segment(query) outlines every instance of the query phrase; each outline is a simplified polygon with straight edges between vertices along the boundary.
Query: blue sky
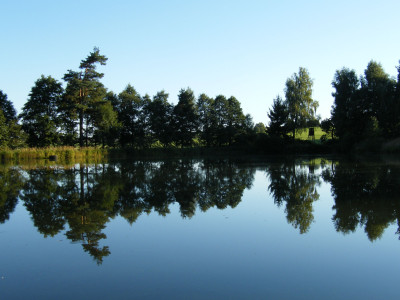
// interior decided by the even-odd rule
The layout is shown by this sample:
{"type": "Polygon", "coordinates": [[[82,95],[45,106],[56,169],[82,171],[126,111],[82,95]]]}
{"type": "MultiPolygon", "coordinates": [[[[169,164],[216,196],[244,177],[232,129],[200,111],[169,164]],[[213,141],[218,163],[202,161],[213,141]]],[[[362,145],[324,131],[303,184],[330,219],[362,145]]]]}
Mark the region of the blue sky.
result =
{"type": "Polygon", "coordinates": [[[391,76],[396,76],[400,57],[400,20],[398,16],[400,1],[349,1],[336,0],[332,1],[243,1],[207,0],[197,1],[181,0],[159,1],[84,1],[39,1],[1,0],[0,5],[0,87],[20,112],[35,81],[43,74],[61,80],[68,69],[77,70],[80,62],[97,46],[109,59],[107,65],[99,69],[106,74],[102,81],[109,90],[119,94],[130,82],[140,94],[152,95],[163,89],[170,94],[170,102],[176,103],[179,89],[189,87],[197,94],[205,93],[213,97],[219,94],[234,96],[241,102],[244,112],[252,115],[255,122],[268,122],[267,112],[276,96],[283,93],[286,79],[301,67],[306,67],[314,80],[313,97],[321,103],[318,112],[323,118],[330,116],[330,108],[333,103],[331,83],[336,70],[346,66],[362,74],[371,59],[378,61],[391,76]]]}

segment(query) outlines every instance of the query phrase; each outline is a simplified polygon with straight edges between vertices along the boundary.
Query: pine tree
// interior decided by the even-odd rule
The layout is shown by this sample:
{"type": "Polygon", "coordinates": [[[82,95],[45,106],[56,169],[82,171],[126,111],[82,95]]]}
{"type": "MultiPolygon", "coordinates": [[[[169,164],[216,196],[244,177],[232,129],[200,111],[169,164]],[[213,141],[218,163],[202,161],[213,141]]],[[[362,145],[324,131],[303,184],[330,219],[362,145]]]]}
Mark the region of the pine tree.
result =
{"type": "Polygon", "coordinates": [[[89,135],[93,130],[91,122],[95,121],[93,116],[95,103],[103,99],[106,95],[106,90],[99,80],[105,75],[96,71],[97,64],[104,65],[108,59],[104,55],[100,55],[100,50],[95,47],[93,51],[88,55],[86,59],[82,60],[79,67],[81,71],[77,72],[70,70],[64,75],[64,79],[67,83],[64,110],[68,111],[67,115],[74,119],[78,119],[79,129],[79,143],[81,147],[85,144],[88,145],[88,141],[89,135]]]}
{"type": "Polygon", "coordinates": [[[273,100],[273,107],[268,111],[268,116],[270,120],[268,130],[268,134],[272,136],[286,137],[289,130],[287,123],[288,123],[288,110],[287,106],[279,95],[273,100]]]}

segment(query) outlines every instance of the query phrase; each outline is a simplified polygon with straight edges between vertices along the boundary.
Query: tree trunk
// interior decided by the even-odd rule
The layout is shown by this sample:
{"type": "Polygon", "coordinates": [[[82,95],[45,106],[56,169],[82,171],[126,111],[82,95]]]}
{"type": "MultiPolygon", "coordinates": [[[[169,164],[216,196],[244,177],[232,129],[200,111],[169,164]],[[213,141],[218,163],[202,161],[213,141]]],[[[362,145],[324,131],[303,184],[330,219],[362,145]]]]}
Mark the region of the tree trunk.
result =
{"type": "Polygon", "coordinates": [[[81,110],[79,113],[79,141],[80,147],[83,147],[84,143],[83,145],[83,113],[81,110]]]}
{"type": "Polygon", "coordinates": [[[89,124],[88,125],[89,121],[89,120],[90,119],[86,118],[86,126],[85,139],[85,143],[87,148],[88,146],[88,130],[89,124]]]}

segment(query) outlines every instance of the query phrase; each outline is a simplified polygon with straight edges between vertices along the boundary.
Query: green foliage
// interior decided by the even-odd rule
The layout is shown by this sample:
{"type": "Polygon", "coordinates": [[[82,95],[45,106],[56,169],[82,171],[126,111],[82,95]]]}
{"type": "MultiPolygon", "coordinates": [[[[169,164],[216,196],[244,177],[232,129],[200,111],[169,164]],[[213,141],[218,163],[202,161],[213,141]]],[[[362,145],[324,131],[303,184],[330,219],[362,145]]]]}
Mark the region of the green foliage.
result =
{"type": "Polygon", "coordinates": [[[27,134],[23,131],[22,126],[18,124],[16,120],[8,122],[8,126],[9,138],[8,148],[15,149],[25,147],[27,146],[26,142],[28,137],[27,138],[27,134]]]}
{"type": "Polygon", "coordinates": [[[147,125],[145,113],[146,105],[148,104],[149,100],[142,99],[136,91],[133,86],[129,84],[118,96],[118,113],[119,119],[121,123],[121,131],[120,142],[123,147],[128,146],[142,146],[146,144],[145,139],[146,137],[147,125]]]}
{"type": "Polygon", "coordinates": [[[118,121],[118,114],[114,110],[112,104],[109,102],[105,101],[97,104],[95,108],[94,117],[94,123],[97,129],[95,133],[95,137],[100,141],[104,149],[104,145],[114,146],[116,142],[121,125],[118,121]]]}
{"type": "Polygon", "coordinates": [[[25,146],[26,136],[17,122],[18,122],[15,109],[11,101],[7,100],[7,95],[0,90],[0,148],[4,148],[6,147],[14,149],[15,148],[25,146]]]}
{"type": "Polygon", "coordinates": [[[199,136],[202,141],[208,146],[213,145],[215,138],[214,125],[215,121],[213,108],[214,104],[214,99],[210,98],[205,94],[201,94],[197,101],[197,106],[199,122],[199,136]]]}
{"type": "Polygon", "coordinates": [[[331,119],[325,119],[321,121],[321,129],[332,139],[334,138],[335,134],[335,130],[334,125],[331,119]]]}
{"type": "Polygon", "coordinates": [[[161,91],[154,96],[152,101],[147,103],[146,107],[146,111],[148,115],[149,129],[149,133],[151,137],[151,142],[160,141],[165,147],[171,144],[173,140],[173,122],[172,117],[173,111],[173,107],[168,101],[168,95],[165,91],[161,91]]]}
{"type": "Polygon", "coordinates": [[[0,110],[0,146],[1,148],[6,147],[9,143],[9,134],[8,127],[6,122],[6,118],[5,118],[2,110],[0,110]]]}
{"type": "Polygon", "coordinates": [[[99,80],[105,75],[96,71],[96,69],[98,64],[102,65],[106,64],[107,59],[104,55],[100,55],[100,51],[98,48],[94,48],[93,52],[88,55],[86,59],[82,60],[79,68],[82,70],[78,72],[70,70],[65,74],[63,78],[67,83],[64,102],[61,108],[66,119],[72,124],[78,120],[79,128],[79,145],[82,147],[84,143],[88,146],[90,136],[93,135],[94,129],[94,115],[96,103],[102,100],[106,97],[106,90],[99,80]]]}
{"type": "MultiPolygon", "coordinates": [[[[104,74],[97,71],[97,66],[106,64],[107,58],[100,54],[99,48],[95,48],[79,65],[79,71],[68,70],[63,79],[67,83],[64,93],[60,94],[61,85],[50,77],[43,77],[36,82],[29,99],[21,116],[23,120],[23,127],[28,134],[28,144],[33,147],[46,147],[52,145],[76,145],[78,140],[80,146],[99,145],[114,147],[140,148],[177,146],[184,147],[196,145],[219,146],[249,146],[255,143],[257,132],[265,132],[265,127],[260,124],[255,127],[251,116],[243,113],[240,102],[233,96],[228,98],[219,94],[214,100],[203,94],[196,101],[193,91],[188,88],[180,90],[178,103],[174,106],[168,102],[168,94],[163,91],[156,94],[152,99],[147,95],[142,97],[130,84],[118,95],[107,91],[100,81],[104,74]],[[40,104],[46,105],[42,110],[40,104]],[[46,101],[39,101],[42,97],[46,101]]],[[[24,146],[23,137],[17,126],[13,126],[13,134],[19,138],[14,140],[16,146],[24,146]]],[[[300,78],[304,78],[305,69],[300,68],[300,78]]],[[[285,123],[285,129],[290,122],[289,118],[285,123]]]]}
{"type": "Polygon", "coordinates": [[[332,121],[336,134],[342,142],[350,146],[363,140],[379,137],[392,138],[397,137],[400,133],[400,103],[397,91],[396,81],[392,79],[385,72],[380,64],[374,61],[370,61],[362,77],[358,79],[355,71],[344,68],[340,71],[336,71],[332,84],[335,89],[333,95],[335,99],[332,111],[332,121]]]}
{"type": "Polygon", "coordinates": [[[252,135],[256,133],[255,130],[255,125],[253,121],[253,119],[250,114],[246,114],[242,123],[242,125],[239,125],[237,130],[238,134],[245,135],[252,135]]]}
{"type": "MultiPolygon", "coordinates": [[[[294,73],[285,83],[285,98],[277,97],[269,111],[268,142],[259,135],[266,132],[265,125],[261,123],[254,126],[251,116],[243,113],[240,102],[234,97],[219,95],[213,99],[202,93],[196,101],[193,91],[188,88],[180,91],[178,97],[179,101],[175,106],[168,102],[168,94],[163,91],[156,94],[152,99],[147,95],[142,97],[130,84],[118,95],[108,91],[99,80],[105,75],[97,71],[97,66],[106,64],[107,58],[100,54],[99,48],[95,48],[79,65],[79,71],[68,71],[63,78],[67,84],[64,93],[61,84],[52,78],[43,76],[36,81],[22,112],[22,128],[27,135],[27,144],[32,147],[45,147],[53,145],[76,145],[78,140],[80,146],[99,145],[114,147],[139,148],[178,146],[185,147],[196,145],[217,146],[253,146],[257,144],[269,144],[274,139],[290,136],[304,139],[302,132],[309,127],[319,128],[320,117],[315,114],[319,103],[312,98],[313,81],[305,68],[300,67],[298,73],[294,73]]],[[[400,65],[397,81],[389,77],[378,62],[370,61],[362,77],[358,78],[355,72],[346,68],[336,71],[332,84],[334,101],[331,118],[322,121],[322,127],[330,138],[338,137],[343,143],[345,149],[350,149],[353,144],[372,138],[377,142],[380,138],[393,139],[400,135],[400,65]]],[[[0,90],[0,106],[4,118],[0,120],[1,147],[24,147],[26,137],[18,123],[12,103],[7,100],[7,96],[0,90]]]]}
{"type": "Polygon", "coordinates": [[[225,144],[229,141],[226,133],[228,114],[227,110],[228,104],[226,97],[222,95],[218,95],[213,102],[212,111],[213,126],[212,127],[213,136],[214,136],[213,144],[217,144],[220,146],[225,144]]]}
{"type": "Polygon", "coordinates": [[[286,137],[289,130],[288,121],[289,114],[287,105],[282,99],[279,95],[273,100],[272,108],[268,111],[268,116],[270,120],[268,128],[268,134],[272,136],[282,137],[286,137]]]}
{"type": "Polygon", "coordinates": [[[22,147],[26,146],[25,142],[27,138],[25,133],[15,119],[8,122],[4,116],[2,111],[0,109],[0,148],[9,148],[13,149],[22,147]]]}
{"type": "Polygon", "coordinates": [[[28,145],[32,147],[45,147],[58,144],[60,139],[59,127],[60,121],[58,117],[58,106],[62,99],[63,89],[61,83],[50,76],[46,77],[42,75],[35,83],[31,90],[28,100],[25,104],[20,115],[22,119],[22,127],[28,136],[28,145]]]}
{"type": "Polygon", "coordinates": [[[250,116],[246,116],[244,115],[239,101],[234,97],[230,97],[228,100],[224,95],[219,95],[214,99],[209,98],[205,94],[201,94],[197,102],[199,114],[200,127],[200,136],[207,146],[216,145],[222,146],[227,144],[232,145],[241,136],[247,134],[253,134],[254,125],[250,116]]]}
{"type": "Polygon", "coordinates": [[[265,134],[266,132],[266,128],[264,124],[265,123],[260,122],[256,124],[255,123],[254,130],[257,135],[258,134],[265,134]]]}
{"type": "Polygon", "coordinates": [[[334,98],[334,104],[332,108],[332,123],[335,128],[336,134],[339,138],[343,138],[350,130],[354,130],[355,134],[359,134],[359,125],[361,112],[358,108],[359,90],[360,83],[354,70],[351,70],[344,68],[336,71],[332,84],[335,91],[332,95],[334,98]]]}
{"type": "Polygon", "coordinates": [[[296,132],[305,127],[309,121],[315,119],[316,110],[319,102],[312,99],[312,88],[313,82],[309,75],[308,71],[304,68],[300,67],[298,73],[294,73],[291,78],[288,78],[286,82],[285,92],[286,102],[288,113],[288,125],[293,134],[293,139],[295,138],[296,132]]]}
{"type": "Polygon", "coordinates": [[[8,124],[11,121],[15,121],[17,120],[17,116],[16,111],[11,101],[7,99],[7,95],[1,90],[0,91],[0,110],[2,111],[5,118],[5,120],[8,124]]]}
{"type": "Polygon", "coordinates": [[[246,132],[244,131],[251,129],[254,125],[251,119],[247,119],[247,125],[246,122],[246,117],[243,113],[240,103],[235,97],[231,96],[227,101],[227,122],[226,133],[229,145],[230,145],[234,142],[238,135],[246,132]]]}
{"type": "Polygon", "coordinates": [[[375,117],[378,123],[379,128],[382,130],[382,134],[387,137],[393,137],[399,134],[398,127],[400,120],[399,112],[400,112],[395,94],[396,85],[396,81],[389,78],[389,75],[385,73],[380,63],[370,61],[365,71],[365,75],[361,89],[363,93],[366,110],[365,114],[368,118],[366,126],[369,126],[369,120],[373,117],[375,117]]]}
{"type": "Polygon", "coordinates": [[[313,127],[319,124],[319,117],[316,116],[316,111],[319,102],[312,99],[312,88],[313,82],[306,69],[300,67],[298,73],[294,73],[291,77],[287,79],[285,87],[285,101],[279,95],[274,99],[272,107],[268,112],[268,116],[270,120],[268,130],[268,134],[273,137],[287,137],[290,131],[293,139],[295,139],[297,133],[301,133],[307,126],[313,127]]]}
{"type": "Polygon", "coordinates": [[[177,105],[173,108],[173,118],[174,140],[177,145],[184,146],[191,146],[195,137],[197,133],[198,127],[198,116],[194,93],[190,88],[185,89],[181,89],[178,96],[178,101],[177,105]]]}

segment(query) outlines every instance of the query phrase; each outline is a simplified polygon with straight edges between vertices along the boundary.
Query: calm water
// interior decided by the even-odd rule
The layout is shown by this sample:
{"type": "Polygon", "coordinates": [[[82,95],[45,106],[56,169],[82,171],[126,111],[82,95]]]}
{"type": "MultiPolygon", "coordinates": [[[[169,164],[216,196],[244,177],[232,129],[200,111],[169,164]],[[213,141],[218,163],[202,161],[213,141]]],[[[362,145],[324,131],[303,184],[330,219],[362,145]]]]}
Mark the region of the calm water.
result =
{"type": "Polygon", "coordinates": [[[385,162],[352,162],[318,159],[297,159],[276,161],[203,160],[125,161],[109,164],[39,167],[0,167],[0,299],[398,299],[400,272],[400,164],[385,162]]]}

